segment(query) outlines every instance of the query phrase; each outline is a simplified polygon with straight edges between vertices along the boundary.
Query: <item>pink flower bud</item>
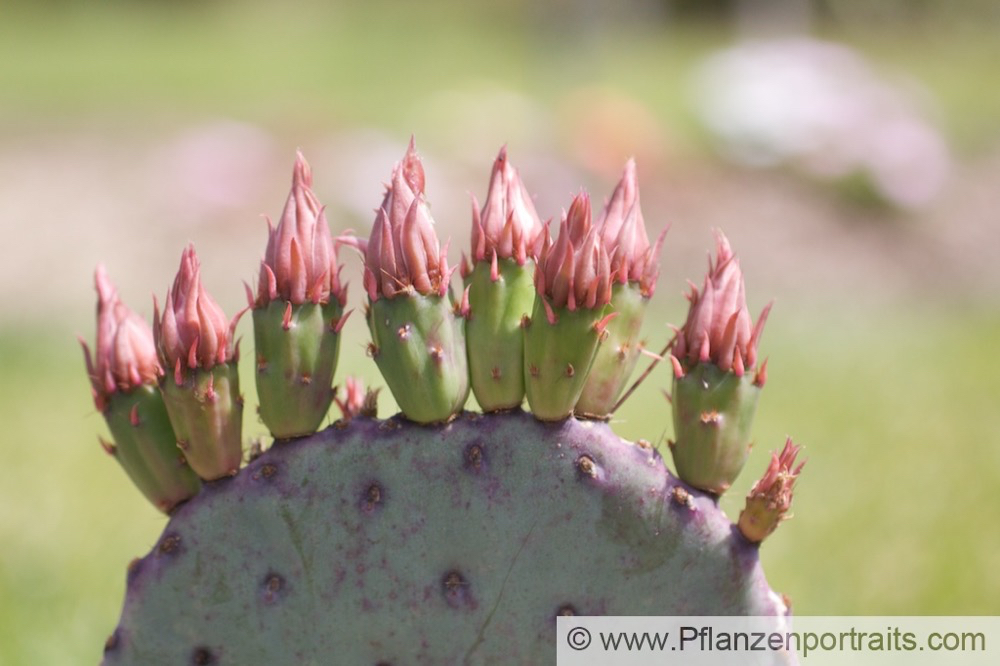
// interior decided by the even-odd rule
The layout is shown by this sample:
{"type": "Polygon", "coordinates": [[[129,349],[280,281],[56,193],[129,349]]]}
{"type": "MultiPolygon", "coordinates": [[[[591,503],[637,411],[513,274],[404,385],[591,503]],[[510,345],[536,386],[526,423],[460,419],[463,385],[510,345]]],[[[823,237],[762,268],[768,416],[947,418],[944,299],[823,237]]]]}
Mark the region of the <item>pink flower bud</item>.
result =
{"type": "Polygon", "coordinates": [[[795,482],[806,462],[794,467],[795,460],[801,448],[793,444],[789,438],[780,454],[772,452],[771,461],[762,478],[753,485],[747,497],[747,503],[739,518],[739,529],[751,541],[760,542],[774,531],[779,523],[784,519],[791,506],[795,482]]]}
{"type": "Polygon", "coordinates": [[[424,198],[424,171],[412,139],[402,162],[395,165],[391,183],[377,212],[370,237],[366,243],[354,243],[365,254],[364,284],[370,299],[374,302],[380,295],[390,299],[402,292],[415,292],[425,295],[435,293],[442,296],[447,293],[451,272],[447,264],[446,249],[441,249],[434,228],[434,222],[424,198]]]}
{"type": "Polygon", "coordinates": [[[601,228],[602,239],[611,254],[611,267],[614,280],[619,283],[638,282],[643,295],[649,297],[653,295],[659,273],[659,256],[667,229],[662,231],[655,244],[651,247],[640,206],[638,184],[634,160],[630,159],[626,164],[623,174],[612,195],[606,204],[598,224],[601,228]]]}
{"type": "Polygon", "coordinates": [[[86,343],[81,340],[95,405],[102,413],[107,407],[111,394],[117,391],[127,391],[144,384],[155,384],[163,371],[156,354],[152,331],[144,320],[122,303],[103,266],[99,265],[95,272],[95,284],[98,295],[97,317],[96,358],[92,356],[86,343]]]}
{"type": "Polygon", "coordinates": [[[700,293],[693,285],[689,296],[690,306],[686,323],[678,333],[673,355],[690,363],[711,362],[726,372],[731,370],[741,377],[746,370],[754,370],[757,360],[757,348],[771,305],[767,304],[754,326],[746,304],[743,275],[737,258],[733,255],[728,241],[721,231],[716,231],[716,262],[709,261],[709,270],[700,293]]]}
{"type": "Polygon", "coordinates": [[[564,213],[561,219],[559,236],[554,245],[549,238],[547,228],[535,276],[536,291],[553,307],[574,310],[581,307],[592,308],[604,306],[611,301],[611,278],[610,259],[606,249],[600,238],[599,229],[591,224],[591,211],[589,197],[582,191],[573,201],[568,213],[564,213]]]}
{"type": "Polygon", "coordinates": [[[200,280],[200,264],[192,244],[183,251],[178,273],[168,294],[162,316],[154,298],[154,337],[163,367],[174,369],[174,380],[179,384],[183,382],[183,369],[209,369],[218,364],[227,363],[233,359],[236,353],[233,341],[236,326],[245,309],[237,313],[231,321],[227,321],[222,310],[205,289],[200,280]]]}
{"type": "Polygon", "coordinates": [[[487,198],[480,213],[477,202],[473,196],[472,251],[475,262],[486,260],[495,254],[499,258],[513,258],[522,266],[529,257],[534,257],[535,245],[542,231],[542,225],[531,199],[516,170],[507,159],[506,147],[502,147],[495,161],[491,175],[487,198]]]}
{"type": "Polygon", "coordinates": [[[311,189],[312,181],[311,169],[300,151],[294,164],[292,188],[276,228],[268,218],[268,241],[264,259],[261,266],[255,305],[260,308],[279,298],[297,305],[305,303],[328,303],[332,296],[343,305],[346,301],[346,290],[340,286],[336,247],[333,242],[323,208],[311,189]]]}

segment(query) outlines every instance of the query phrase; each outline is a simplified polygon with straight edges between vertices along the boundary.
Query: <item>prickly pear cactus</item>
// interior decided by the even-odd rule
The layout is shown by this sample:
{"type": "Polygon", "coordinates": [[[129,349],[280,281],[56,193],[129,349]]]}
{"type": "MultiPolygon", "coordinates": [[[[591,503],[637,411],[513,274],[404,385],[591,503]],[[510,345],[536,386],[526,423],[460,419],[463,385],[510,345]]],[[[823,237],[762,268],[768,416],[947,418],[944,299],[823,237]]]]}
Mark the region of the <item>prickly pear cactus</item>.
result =
{"type": "Polygon", "coordinates": [[[549,425],[518,412],[483,416],[467,413],[448,426],[417,427],[400,420],[355,419],[306,439],[276,445],[229,480],[209,484],[201,494],[178,509],[150,554],[130,565],[123,619],[108,643],[105,664],[197,663],[246,664],[551,663],[554,658],[555,617],[559,614],[776,614],[788,610],[766,583],[756,548],[740,535],[710,497],[676,480],[650,445],[621,441],[606,424],[571,420],[549,425]]]}
{"type": "Polygon", "coordinates": [[[767,586],[757,548],[787,516],[801,466],[791,440],[771,460],[734,525],[717,504],[741,470],[751,446],[750,427],[767,370],[756,354],[768,307],[754,325],[747,310],[742,271],[722,232],[702,290],[692,289],[687,321],[639,379],[670,358],[675,440],[669,444],[677,479],[649,442],[624,442],[607,425],[639,354],[638,331],[656,280],[662,235],[651,245],[639,211],[635,168],[631,162],[599,221],[592,223],[589,195],[582,191],[562,215],[555,243],[501,149],[482,213],[474,202],[471,265],[462,269],[467,286],[460,299],[451,292],[447,245],[441,248],[424,194],[424,170],[412,143],[394,171],[368,238],[330,236],[323,210],[311,191],[312,173],[299,154],[284,215],[270,234],[256,295],[247,289],[253,320],[260,416],[275,442],[244,466],[235,328],[242,311],[229,321],[201,283],[194,247],[188,247],[161,316],[156,304],[152,330],[120,301],[102,269],[97,270],[98,322],[95,355],[83,344],[96,408],[105,416],[115,443],[104,443],[143,493],[171,518],[153,551],[130,565],[122,619],[106,645],[105,664],[545,664],[553,661],[557,615],[786,614],[789,607],[767,586]],[[347,377],[342,395],[332,385],[347,302],[336,254],[342,244],[362,254],[370,353],[402,411],[398,416],[378,421],[375,390],[347,377]],[[344,418],[316,434],[332,402],[344,418]],[[462,411],[471,388],[486,414],[462,411]]]}

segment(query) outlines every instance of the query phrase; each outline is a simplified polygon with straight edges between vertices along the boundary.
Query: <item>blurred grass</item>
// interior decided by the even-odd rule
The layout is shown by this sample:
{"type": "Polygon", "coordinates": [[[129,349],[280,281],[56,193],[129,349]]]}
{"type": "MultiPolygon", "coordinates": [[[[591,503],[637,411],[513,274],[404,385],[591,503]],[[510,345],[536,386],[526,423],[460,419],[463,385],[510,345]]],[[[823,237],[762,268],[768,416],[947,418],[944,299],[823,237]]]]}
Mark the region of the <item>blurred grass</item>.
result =
{"type": "MultiPolygon", "coordinates": [[[[573,23],[545,22],[524,2],[517,17],[477,3],[378,3],[307,4],[280,10],[263,3],[62,3],[45,12],[22,3],[0,7],[0,136],[69,126],[138,127],[150,132],[205,116],[223,115],[298,132],[358,124],[409,132],[414,98],[480,80],[498,80],[551,106],[576,85],[612,85],[647,104],[681,144],[698,144],[682,93],[693,63],[732,36],[717,26],[590,28],[573,23]]],[[[763,350],[773,358],[755,429],[757,445],[747,470],[722,505],[734,518],[741,498],[786,435],[805,445],[808,459],[792,519],[762,548],[765,567],[775,588],[790,595],[799,613],[847,614],[1000,613],[1000,441],[990,415],[996,411],[1000,314],[975,305],[903,304],[884,310],[814,310],[809,303],[783,300],[766,333],[763,350]]],[[[0,396],[5,427],[0,498],[0,664],[93,663],[120,610],[126,564],[151,546],[166,521],[146,504],[95,441],[105,427],[93,408],[72,330],[90,331],[90,322],[22,323],[13,315],[0,322],[0,396]]],[[[895,32],[836,34],[883,64],[908,71],[938,98],[946,127],[965,152],[975,153],[997,142],[1000,88],[992,85],[1000,44],[985,26],[955,33],[902,29],[895,32]]],[[[620,413],[615,427],[622,436],[662,442],[670,436],[669,409],[657,389],[669,386],[669,372],[662,366],[620,413]]],[[[375,381],[375,367],[363,354],[363,324],[350,321],[338,378],[351,371],[375,381]]],[[[683,318],[678,304],[646,326],[653,341],[663,336],[655,322],[683,318]]],[[[244,364],[244,391],[253,406],[253,384],[244,364]]],[[[247,437],[262,432],[247,409],[247,437]]],[[[382,415],[391,413],[391,401],[383,396],[382,415]]]]}
{"type": "MultiPolygon", "coordinates": [[[[712,23],[674,25],[657,20],[610,21],[583,18],[571,11],[544,13],[535,3],[515,2],[502,6],[477,2],[302,2],[283,10],[267,2],[220,1],[199,3],[135,2],[122,1],[57,3],[58,10],[40,11],[34,3],[12,3],[0,10],[0,120],[9,124],[96,121],[133,124],[165,122],[190,114],[224,114],[247,120],[328,127],[340,123],[358,123],[411,131],[407,113],[413,100],[431,91],[448,89],[471,81],[497,80],[549,103],[576,86],[598,82],[613,86],[646,104],[685,142],[694,126],[685,100],[691,67],[709,52],[731,42],[735,30],[712,23]]],[[[919,81],[938,105],[947,131],[965,152],[974,152],[1000,139],[1000,87],[982,85],[993,78],[1000,51],[994,24],[987,22],[944,31],[939,24],[901,24],[890,30],[824,29],[822,35],[855,46],[890,72],[919,81]]]]}

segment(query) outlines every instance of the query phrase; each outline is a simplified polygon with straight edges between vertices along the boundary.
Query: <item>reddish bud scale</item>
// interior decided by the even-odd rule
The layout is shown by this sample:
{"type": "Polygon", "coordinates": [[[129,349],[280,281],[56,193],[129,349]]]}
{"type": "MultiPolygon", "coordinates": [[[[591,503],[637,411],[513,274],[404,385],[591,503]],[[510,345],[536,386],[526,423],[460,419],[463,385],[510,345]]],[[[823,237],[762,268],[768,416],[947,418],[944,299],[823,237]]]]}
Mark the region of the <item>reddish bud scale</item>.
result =
{"type": "Polygon", "coordinates": [[[200,264],[193,246],[189,245],[183,252],[180,267],[171,289],[167,295],[165,306],[161,317],[158,304],[154,299],[154,336],[161,363],[167,371],[173,373],[173,381],[178,384],[183,383],[185,374],[196,369],[208,370],[218,364],[224,364],[233,361],[237,356],[234,338],[235,327],[246,310],[241,310],[228,322],[222,310],[204,287],[200,279],[200,264]]]}
{"type": "Polygon", "coordinates": [[[121,301],[103,266],[99,265],[95,272],[95,286],[98,294],[97,313],[97,330],[95,352],[93,356],[84,339],[80,339],[96,408],[103,413],[106,409],[113,394],[119,391],[127,391],[145,385],[155,385],[163,371],[156,354],[156,348],[149,325],[121,301]]]}
{"type": "Polygon", "coordinates": [[[369,395],[366,391],[362,380],[352,376],[347,376],[342,393],[338,387],[334,387],[334,400],[341,412],[343,421],[348,421],[364,413],[369,395]]]}
{"type": "Polygon", "coordinates": [[[542,225],[528,192],[515,169],[507,159],[506,147],[503,147],[495,160],[491,176],[487,198],[481,212],[473,196],[472,249],[472,257],[475,262],[492,261],[499,259],[512,259],[523,266],[528,259],[537,256],[539,248],[537,244],[542,237],[542,225]]]}
{"type": "Polygon", "coordinates": [[[758,543],[774,532],[778,525],[787,518],[787,514],[792,504],[794,485],[805,463],[800,463],[796,468],[795,461],[801,447],[795,446],[789,438],[781,453],[773,452],[769,465],[762,478],[753,485],[747,497],[746,505],[739,518],[738,525],[740,532],[751,542],[758,543]]]}
{"type": "Polygon", "coordinates": [[[740,376],[756,369],[758,344],[771,306],[767,305],[754,325],[747,309],[743,276],[738,260],[732,252],[728,240],[721,232],[716,232],[716,261],[709,263],[709,270],[700,293],[693,285],[688,298],[690,305],[687,320],[679,332],[673,352],[676,357],[691,364],[710,361],[725,371],[731,371],[740,376]]]}
{"type": "Polygon", "coordinates": [[[440,247],[430,212],[424,198],[424,170],[411,139],[408,150],[402,161],[395,166],[391,184],[387,189],[381,205],[378,209],[368,242],[352,242],[365,254],[364,285],[370,301],[393,297],[399,294],[415,292],[425,296],[433,294],[443,297],[447,294],[452,271],[447,262],[447,250],[440,247]]]}
{"type": "Polygon", "coordinates": [[[312,190],[312,171],[300,151],[293,168],[293,184],[277,227],[268,220],[268,243],[261,267],[254,307],[263,307],[274,300],[283,300],[298,306],[305,303],[322,304],[335,300],[342,306],[346,303],[346,289],[339,282],[340,265],[323,207],[312,190]]]}

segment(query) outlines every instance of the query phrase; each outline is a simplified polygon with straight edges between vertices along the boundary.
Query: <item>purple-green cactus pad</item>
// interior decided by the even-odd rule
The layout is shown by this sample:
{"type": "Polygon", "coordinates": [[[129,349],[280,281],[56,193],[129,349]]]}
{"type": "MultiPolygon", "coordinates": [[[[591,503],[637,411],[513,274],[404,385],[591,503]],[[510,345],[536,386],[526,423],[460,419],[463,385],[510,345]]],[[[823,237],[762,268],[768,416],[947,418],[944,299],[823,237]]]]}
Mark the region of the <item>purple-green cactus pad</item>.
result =
{"type": "Polygon", "coordinates": [[[207,484],[202,493],[177,509],[152,552],[129,568],[127,593],[120,624],[108,641],[105,664],[553,664],[556,616],[561,613],[588,615],[772,614],[788,612],[780,597],[768,588],[755,547],[741,537],[712,498],[675,480],[653,448],[623,441],[605,424],[570,420],[550,425],[515,412],[484,416],[465,414],[449,425],[424,427],[401,420],[356,420],[309,437],[274,446],[232,478],[207,484]]]}

